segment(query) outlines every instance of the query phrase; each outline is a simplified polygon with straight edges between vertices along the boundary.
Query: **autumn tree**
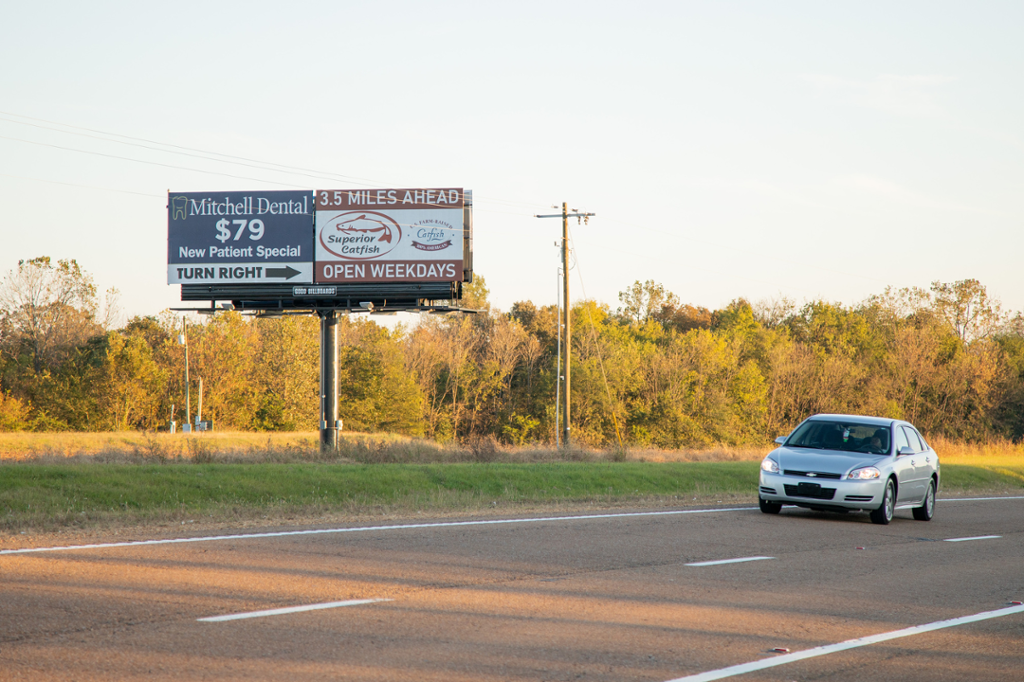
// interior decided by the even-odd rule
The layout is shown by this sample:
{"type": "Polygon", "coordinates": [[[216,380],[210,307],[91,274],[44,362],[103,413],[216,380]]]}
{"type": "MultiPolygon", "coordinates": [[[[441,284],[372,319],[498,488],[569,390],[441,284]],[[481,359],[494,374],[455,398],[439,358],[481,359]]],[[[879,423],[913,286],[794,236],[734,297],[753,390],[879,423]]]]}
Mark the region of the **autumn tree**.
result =
{"type": "MultiPolygon", "coordinates": [[[[258,379],[257,361],[261,353],[259,334],[250,320],[232,310],[215,316],[204,324],[190,324],[187,329],[191,387],[189,392],[192,403],[191,414],[195,417],[198,413],[199,393],[195,386],[202,379],[202,415],[205,420],[212,420],[222,429],[252,429],[255,425],[254,420],[259,411],[261,394],[258,379]]],[[[179,390],[180,406],[184,404],[185,393],[183,385],[179,390]]],[[[185,367],[183,357],[180,366],[185,367]]]]}
{"type": "Polygon", "coordinates": [[[931,288],[934,299],[933,308],[935,312],[961,341],[967,342],[988,337],[998,330],[1003,321],[1003,317],[1000,302],[989,297],[986,288],[976,279],[966,279],[951,283],[933,282],[931,288]]]}
{"type": "Polygon", "coordinates": [[[9,431],[20,431],[25,430],[29,427],[30,419],[30,407],[24,402],[12,396],[8,393],[0,392],[0,432],[9,431]]]}
{"type": "Polygon", "coordinates": [[[406,368],[401,342],[402,331],[390,332],[370,321],[358,320],[354,321],[345,318],[339,331],[339,411],[346,429],[358,431],[385,431],[414,436],[424,436],[423,395],[413,376],[406,368]]]}
{"type": "Polygon", "coordinates": [[[253,417],[253,428],[268,430],[313,430],[319,427],[319,370],[320,354],[318,317],[310,315],[255,319],[259,353],[255,365],[254,375],[258,385],[257,410],[253,417]]]}
{"type": "Polygon", "coordinates": [[[666,308],[675,308],[680,305],[678,297],[665,289],[663,285],[656,283],[652,280],[648,280],[642,283],[638,280],[624,291],[619,292],[618,296],[621,306],[617,312],[620,317],[635,324],[643,324],[666,308]]]}
{"type": "Polygon", "coordinates": [[[10,272],[0,285],[0,327],[3,333],[0,345],[8,356],[24,357],[35,373],[55,367],[69,355],[74,347],[103,331],[96,319],[98,310],[95,285],[91,276],[86,273],[75,260],[59,260],[55,265],[48,256],[19,261],[17,269],[10,272]]]}
{"type": "Polygon", "coordinates": [[[666,303],[657,311],[652,313],[651,318],[661,324],[667,329],[683,333],[695,329],[710,329],[715,323],[715,317],[712,311],[704,307],[678,303],[666,303]]]}
{"type": "Polygon", "coordinates": [[[105,356],[96,390],[98,399],[97,406],[103,413],[105,422],[111,430],[120,431],[131,429],[156,429],[166,421],[159,409],[161,405],[166,384],[166,370],[158,365],[154,357],[153,344],[158,343],[159,335],[148,320],[135,319],[122,331],[110,331],[105,338],[105,356]]]}

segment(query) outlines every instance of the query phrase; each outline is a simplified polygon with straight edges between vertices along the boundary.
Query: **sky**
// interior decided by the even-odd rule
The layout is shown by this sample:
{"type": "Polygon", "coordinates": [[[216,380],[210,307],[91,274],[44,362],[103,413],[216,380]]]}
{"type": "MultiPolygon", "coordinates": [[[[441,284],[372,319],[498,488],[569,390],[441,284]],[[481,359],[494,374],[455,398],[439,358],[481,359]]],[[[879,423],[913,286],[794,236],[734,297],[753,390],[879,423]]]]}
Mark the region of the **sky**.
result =
{"type": "Polygon", "coordinates": [[[462,187],[474,191],[474,270],[485,278],[493,305],[506,312],[516,300],[553,305],[558,291],[560,221],[532,217],[567,207],[596,214],[587,224],[572,223],[571,299],[591,298],[618,308],[618,293],[637,280],[658,282],[686,303],[717,309],[737,298],[856,303],[889,287],[899,288],[976,278],[1009,310],[1024,310],[1024,40],[1024,4],[1017,2],[559,2],[295,2],[8,2],[0,35],[0,275],[37,256],[76,259],[102,290],[116,286],[125,318],[181,306],[179,287],[167,282],[167,192],[284,189],[462,187]]]}

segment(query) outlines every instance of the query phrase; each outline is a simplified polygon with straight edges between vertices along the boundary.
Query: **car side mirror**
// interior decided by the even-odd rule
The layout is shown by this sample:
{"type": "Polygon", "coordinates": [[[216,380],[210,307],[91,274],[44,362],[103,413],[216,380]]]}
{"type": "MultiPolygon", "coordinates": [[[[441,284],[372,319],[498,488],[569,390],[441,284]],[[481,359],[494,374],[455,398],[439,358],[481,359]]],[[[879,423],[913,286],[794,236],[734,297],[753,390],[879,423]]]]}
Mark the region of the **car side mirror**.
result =
{"type": "Polygon", "coordinates": [[[914,454],[916,454],[912,447],[908,446],[901,446],[897,454],[899,456],[914,454]]]}
{"type": "Polygon", "coordinates": [[[788,437],[784,436],[779,436],[773,441],[777,444],[781,445],[785,443],[788,437]]]}

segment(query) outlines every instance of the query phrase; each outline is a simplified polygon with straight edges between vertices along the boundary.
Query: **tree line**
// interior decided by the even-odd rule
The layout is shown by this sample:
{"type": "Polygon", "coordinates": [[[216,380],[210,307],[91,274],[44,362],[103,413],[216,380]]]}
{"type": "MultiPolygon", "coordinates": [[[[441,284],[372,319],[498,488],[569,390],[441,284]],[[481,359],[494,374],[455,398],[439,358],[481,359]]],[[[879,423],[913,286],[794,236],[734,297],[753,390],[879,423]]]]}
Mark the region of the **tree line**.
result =
{"type": "MultiPolygon", "coordinates": [[[[1024,433],[1024,318],[1004,312],[979,281],[972,279],[920,288],[890,289],[851,306],[817,299],[799,306],[784,298],[755,302],[738,299],[718,311],[686,304],[655,281],[635,282],[620,293],[617,308],[591,300],[572,305],[572,434],[585,445],[674,448],[717,444],[759,444],[787,432],[810,413],[860,413],[908,419],[927,433],[956,440],[1019,439],[1024,433]]],[[[75,261],[25,260],[0,283],[0,430],[159,430],[185,415],[185,334],[187,341],[192,416],[198,408],[198,379],[203,381],[203,418],[213,420],[217,429],[266,430],[316,430],[319,422],[319,321],[315,316],[251,317],[228,311],[186,324],[169,311],[112,325],[113,291],[102,307],[93,280],[75,261]]],[[[346,430],[395,432],[447,442],[489,438],[516,445],[554,441],[559,318],[555,306],[519,301],[506,313],[490,308],[483,278],[467,288],[466,307],[482,310],[476,315],[423,315],[413,324],[386,329],[365,316],[345,316],[339,326],[339,406],[346,430]]]]}

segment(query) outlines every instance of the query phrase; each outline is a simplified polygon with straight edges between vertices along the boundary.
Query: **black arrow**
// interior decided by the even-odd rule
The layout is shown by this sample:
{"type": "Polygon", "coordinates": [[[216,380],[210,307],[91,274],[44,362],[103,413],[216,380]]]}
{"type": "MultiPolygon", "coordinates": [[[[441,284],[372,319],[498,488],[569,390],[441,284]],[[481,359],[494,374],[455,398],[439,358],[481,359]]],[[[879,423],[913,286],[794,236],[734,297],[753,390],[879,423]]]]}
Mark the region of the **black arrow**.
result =
{"type": "Polygon", "coordinates": [[[281,278],[290,279],[301,272],[289,266],[282,268],[265,268],[265,274],[267,278],[281,278]]]}

